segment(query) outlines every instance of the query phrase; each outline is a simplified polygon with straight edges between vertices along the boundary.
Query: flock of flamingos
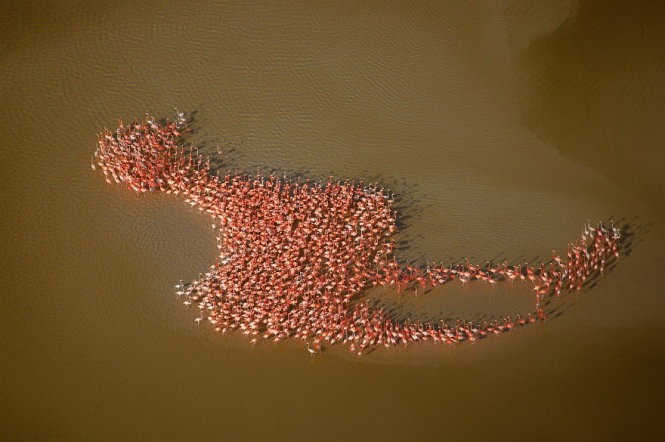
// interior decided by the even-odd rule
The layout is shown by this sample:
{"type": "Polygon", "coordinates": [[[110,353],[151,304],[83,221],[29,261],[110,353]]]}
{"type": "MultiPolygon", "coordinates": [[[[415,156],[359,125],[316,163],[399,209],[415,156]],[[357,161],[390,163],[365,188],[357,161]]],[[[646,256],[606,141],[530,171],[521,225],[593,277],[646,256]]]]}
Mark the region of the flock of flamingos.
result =
{"type": "Polygon", "coordinates": [[[185,115],[179,112],[175,121],[157,121],[149,116],[100,134],[91,167],[102,170],[108,183],[123,184],[138,193],[160,191],[183,196],[186,202],[212,217],[212,226],[217,235],[218,259],[200,278],[189,283],[176,285],[177,294],[186,305],[196,304],[202,312],[197,321],[207,320],[219,333],[239,329],[252,340],[299,338],[305,340],[309,352],[317,353],[327,345],[342,343],[359,355],[376,345],[393,346],[426,341],[448,343],[476,340],[544,319],[541,303],[544,298],[579,289],[591,278],[601,274],[610,261],[618,258],[619,229],[611,225],[586,225],[581,239],[569,245],[566,253],[560,256],[555,251],[550,262],[538,267],[507,265],[441,264],[420,268],[399,265],[395,256],[396,213],[393,199],[384,190],[345,180],[322,183],[263,176],[212,173],[209,162],[194,147],[183,144],[182,137],[188,130],[185,115]],[[536,310],[525,317],[507,317],[497,321],[478,323],[435,324],[393,320],[384,309],[371,307],[360,295],[364,289],[378,285],[391,286],[399,291],[431,288],[455,280],[465,283],[478,280],[490,284],[518,279],[533,285],[536,310]]]}

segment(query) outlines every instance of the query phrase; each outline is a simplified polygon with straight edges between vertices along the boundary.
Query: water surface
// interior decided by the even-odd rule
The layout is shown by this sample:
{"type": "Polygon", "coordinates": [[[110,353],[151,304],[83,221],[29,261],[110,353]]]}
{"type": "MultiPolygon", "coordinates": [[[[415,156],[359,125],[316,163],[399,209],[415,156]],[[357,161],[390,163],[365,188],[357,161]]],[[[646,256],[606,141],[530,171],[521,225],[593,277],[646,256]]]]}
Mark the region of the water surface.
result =
{"type": "MultiPolygon", "coordinates": [[[[195,5],[116,1],[93,6],[86,2],[23,2],[3,5],[0,47],[2,230],[1,384],[0,433],[8,440],[224,439],[229,440],[380,440],[466,439],[625,440],[640,431],[655,439],[662,430],[665,302],[659,280],[663,263],[664,93],[665,11],[657,2],[553,2],[536,6],[529,2],[334,2],[313,6],[310,2],[195,5]],[[475,259],[542,260],[579,236],[584,221],[614,217],[630,224],[631,252],[592,289],[568,297],[550,321],[472,345],[412,347],[354,357],[337,347],[312,358],[299,342],[251,346],[239,336],[220,336],[192,320],[198,313],[176,302],[172,287],[180,278],[193,279],[214,260],[216,248],[208,220],[172,196],[138,196],[107,183],[88,166],[98,130],[150,112],[159,117],[169,115],[174,105],[195,115],[195,143],[220,146],[228,167],[380,181],[402,197],[401,255],[412,261],[475,259]]],[[[369,294],[415,314],[471,318],[523,310],[527,290],[451,284],[414,299],[402,299],[386,291],[369,294]]]]}

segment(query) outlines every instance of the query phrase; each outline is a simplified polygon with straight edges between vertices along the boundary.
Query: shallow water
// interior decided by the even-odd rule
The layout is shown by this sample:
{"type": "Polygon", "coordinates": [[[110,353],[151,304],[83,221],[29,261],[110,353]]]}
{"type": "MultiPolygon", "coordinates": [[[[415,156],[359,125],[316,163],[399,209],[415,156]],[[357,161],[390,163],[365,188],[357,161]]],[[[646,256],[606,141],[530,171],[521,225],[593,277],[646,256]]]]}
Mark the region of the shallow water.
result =
{"type": "MultiPolygon", "coordinates": [[[[84,2],[4,5],[0,30],[0,93],[4,107],[1,131],[2,236],[1,381],[0,432],[8,440],[228,439],[267,440],[527,439],[625,440],[639,431],[656,440],[663,414],[664,304],[660,282],[665,177],[663,64],[665,9],[656,2],[559,2],[536,6],[515,0],[501,5],[483,2],[381,3],[280,4],[266,3],[166,7],[160,2],[117,2],[94,7],[84,2]],[[193,279],[215,259],[214,238],[207,219],[175,198],[159,195],[140,197],[107,183],[88,166],[98,130],[147,113],[169,116],[174,105],[195,115],[195,143],[220,146],[227,167],[380,181],[402,198],[401,257],[415,261],[476,259],[544,260],[580,235],[584,221],[613,217],[630,224],[631,253],[592,288],[567,297],[549,321],[471,345],[414,347],[376,351],[359,359],[336,347],[312,358],[299,342],[251,346],[239,336],[220,336],[193,321],[196,312],[176,302],[172,287],[180,278],[193,279]]],[[[451,284],[415,298],[398,298],[384,290],[367,294],[411,314],[471,318],[526,309],[527,290],[451,284]]]]}

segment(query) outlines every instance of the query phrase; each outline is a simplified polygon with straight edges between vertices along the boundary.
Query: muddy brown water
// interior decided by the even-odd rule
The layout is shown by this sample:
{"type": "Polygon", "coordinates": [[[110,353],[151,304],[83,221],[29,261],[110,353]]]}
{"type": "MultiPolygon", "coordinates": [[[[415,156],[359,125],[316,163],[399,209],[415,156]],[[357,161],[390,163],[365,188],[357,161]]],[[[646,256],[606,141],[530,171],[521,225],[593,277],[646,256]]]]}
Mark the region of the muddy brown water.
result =
{"type": "MultiPolygon", "coordinates": [[[[0,16],[2,249],[0,328],[0,440],[520,440],[628,440],[639,434],[662,438],[665,307],[663,284],[665,149],[665,9],[661,2],[607,1],[558,2],[403,2],[175,3],[118,1],[95,4],[84,2],[4,2],[0,16]],[[567,297],[546,322],[471,345],[409,347],[354,357],[338,347],[312,358],[300,342],[250,344],[238,335],[221,336],[193,322],[196,312],[175,301],[173,284],[194,278],[214,260],[214,239],[207,219],[178,200],[164,195],[138,196],[106,182],[88,166],[98,130],[150,112],[159,117],[170,115],[174,105],[195,115],[194,143],[222,148],[221,161],[233,168],[377,180],[402,197],[401,256],[412,261],[510,258],[538,262],[578,237],[585,221],[614,218],[630,225],[630,252],[593,287],[567,297]]],[[[367,295],[395,307],[400,314],[471,319],[529,309],[529,294],[525,288],[451,284],[415,298],[377,290],[367,295]]]]}

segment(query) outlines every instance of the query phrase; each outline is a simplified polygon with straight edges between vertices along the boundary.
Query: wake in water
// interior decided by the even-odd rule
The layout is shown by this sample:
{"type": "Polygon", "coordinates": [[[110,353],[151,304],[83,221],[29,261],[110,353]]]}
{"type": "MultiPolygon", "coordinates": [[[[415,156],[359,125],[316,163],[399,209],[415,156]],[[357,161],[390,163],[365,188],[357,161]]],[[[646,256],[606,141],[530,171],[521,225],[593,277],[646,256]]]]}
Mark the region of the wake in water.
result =
{"type": "Polygon", "coordinates": [[[539,267],[485,264],[431,265],[424,269],[398,265],[395,255],[396,214],[392,198],[384,190],[348,181],[329,181],[324,184],[306,181],[281,179],[275,176],[218,175],[211,173],[210,163],[194,147],[182,145],[182,135],[187,129],[185,116],[179,113],[176,121],[157,122],[151,117],[100,133],[91,168],[101,168],[108,182],[123,184],[138,193],[160,191],[183,196],[186,202],[213,217],[212,225],[217,234],[218,260],[197,280],[176,286],[178,297],[184,297],[184,304],[197,304],[203,314],[196,321],[208,320],[217,332],[239,329],[252,340],[300,338],[306,341],[308,350],[315,354],[327,344],[343,343],[358,354],[375,345],[391,346],[426,341],[451,343],[472,341],[544,319],[541,303],[544,297],[558,296],[565,291],[579,290],[587,280],[601,273],[610,261],[618,258],[619,228],[586,225],[581,240],[569,245],[565,258],[554,252],[550,262],[539,267]],[[489,323],[416,323],[394,321],[384,309],[372,309],[361,296],[363,290],[376,285],[393,286],[399,291],[431,288],[456,279],[463,283],[478,280],[491,284],[518,279],[532,283],[536,309],[526,317],[508,317],[489,323]]]}

